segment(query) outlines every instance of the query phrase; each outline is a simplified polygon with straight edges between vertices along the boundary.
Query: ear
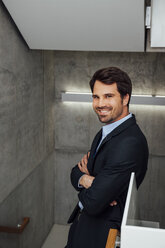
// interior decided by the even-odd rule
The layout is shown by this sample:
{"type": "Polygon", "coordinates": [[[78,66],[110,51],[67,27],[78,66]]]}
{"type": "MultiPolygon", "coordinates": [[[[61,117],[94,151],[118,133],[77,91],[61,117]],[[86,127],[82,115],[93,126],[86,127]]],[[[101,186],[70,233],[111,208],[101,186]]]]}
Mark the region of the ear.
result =
{"type": "Polygon", "coordinates": [[[126,94],[123,99],[123,104],[125,107],[128,103],[129,99],[129,94],[126,94]]]}

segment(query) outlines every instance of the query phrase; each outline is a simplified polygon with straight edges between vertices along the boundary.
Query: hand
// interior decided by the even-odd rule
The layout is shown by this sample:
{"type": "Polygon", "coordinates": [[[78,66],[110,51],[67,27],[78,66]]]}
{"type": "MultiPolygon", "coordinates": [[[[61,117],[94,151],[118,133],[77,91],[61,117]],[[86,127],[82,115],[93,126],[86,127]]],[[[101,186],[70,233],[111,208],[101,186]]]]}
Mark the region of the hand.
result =
{"type": "Polygon", "coordinates": [[[83,186],[84,188],[89,189],[87,188],[91,187],[92,184],[95,177],[88,175],[84,174],[86,175],[83,175],[80,179],[79,184],[83,186]]]}
{"type": "Polygon", "coordinates": [[[90,153],[89,151],[88,153],[84,155],[80,162],[79,161],[78,166],[80,170],[80,171],[88,175],[90,175],[88,170],[87,167],[88,160],[90,153]]]}
{"type": "Polygon", "coordinates": [[[116,206],[117,204],[117,202],[115,200],[111,202],[110,205],[111,206],[116,206]]]}

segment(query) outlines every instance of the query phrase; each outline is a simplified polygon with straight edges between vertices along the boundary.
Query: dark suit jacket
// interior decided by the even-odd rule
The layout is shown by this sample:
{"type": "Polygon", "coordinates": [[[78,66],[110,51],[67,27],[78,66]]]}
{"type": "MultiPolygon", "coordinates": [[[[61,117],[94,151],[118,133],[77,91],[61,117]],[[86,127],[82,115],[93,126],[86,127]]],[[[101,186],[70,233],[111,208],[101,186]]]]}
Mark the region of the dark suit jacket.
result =
{"type": "Polygon", "coordinates": [[[120,229],[126,198],[131,172],[135,172],[136,176],[137,188],[140,185],[144,178],[147,169],[148,155],[148,146],[145,137],[136,123],[135,117],[133,116],[115,129],[104,139],[97,152],[96,149],[99,143],[101,136],[101,130],[95,137],[91,147],[90,156],[88,162],[88,169],[91,175],[95,177],[95,178],[91,187],[87,189],[82,189],[78,188],[78,183],[79,179],[83,174],[79,169],[77,165],[72,169],[71,176],[71,180],[72,184],[76,190],[80,191],[78,195],[79,199],[83,205],[84,209],[78,221],[76,218],[70,230],[70,244],[66,247],[73,248],[101,248],[105,247],[109,228],[116,228],[120,229]],[[117,205],[112,207],[109,205],[113,200],[117,200],[117,205]]]}

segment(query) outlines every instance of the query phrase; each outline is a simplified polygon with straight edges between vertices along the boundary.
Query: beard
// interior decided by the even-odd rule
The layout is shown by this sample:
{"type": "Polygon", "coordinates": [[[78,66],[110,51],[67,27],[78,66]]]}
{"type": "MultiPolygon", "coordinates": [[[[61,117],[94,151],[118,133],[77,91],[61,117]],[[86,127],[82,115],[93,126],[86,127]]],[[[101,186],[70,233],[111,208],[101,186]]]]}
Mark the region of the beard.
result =
{"type": "Polygon", "coordinates": [[[95,111],[97,115],[100,122],[106,124],[110,124],[114,122],[119,119],[121,118],[118,118],[122,115],[123,111],[122,107],[121,109],[116,109],[116,110],[112,108],[108,107],[109,108],[97,108],[95,111]],[[107,111],[106,115],[105,113],[104,115],[104,111],[107,111]],[[100,111],[103,111],[103,113],[100,113],[100,111]]]}

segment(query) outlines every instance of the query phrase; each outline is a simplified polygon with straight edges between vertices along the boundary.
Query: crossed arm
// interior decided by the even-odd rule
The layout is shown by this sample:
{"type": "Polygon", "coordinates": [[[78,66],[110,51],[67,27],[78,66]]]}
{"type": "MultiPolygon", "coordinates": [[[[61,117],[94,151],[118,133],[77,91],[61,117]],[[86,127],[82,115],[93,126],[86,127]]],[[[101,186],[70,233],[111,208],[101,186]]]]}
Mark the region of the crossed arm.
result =
{"type": "MultiPolygon", "coordinates": [[[[80,185],[87,189],[90,187],[91,187],[92,184],[94,179],[96,178],[92,176],[91,176],[88,170],[87,166],[88,160],[90,153],[89,151],[88,153],[84,155],[80,162],[78,163],[78,167],[81,172],[84,173],[86,173],[80,178],[79,183],[80,185]]],[[[118,204],[117,203],[115,200],[111,202],[110,205],[110,206],[114,206],[118,204]]]]}

